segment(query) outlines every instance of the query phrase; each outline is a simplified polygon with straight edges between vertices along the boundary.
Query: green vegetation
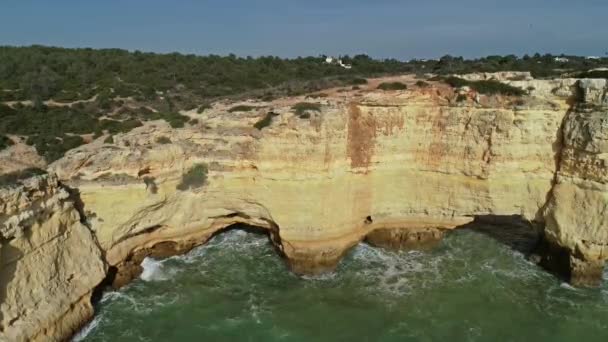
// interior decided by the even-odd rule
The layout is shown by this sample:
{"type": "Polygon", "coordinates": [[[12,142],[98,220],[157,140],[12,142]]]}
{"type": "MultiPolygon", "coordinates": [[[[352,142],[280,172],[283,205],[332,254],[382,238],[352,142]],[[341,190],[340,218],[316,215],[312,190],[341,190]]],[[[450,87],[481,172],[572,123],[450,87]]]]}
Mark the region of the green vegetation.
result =
{"type": "Polygon", "coordinates": [[[582,78],[603,78],[608,79],[608,70],[591,70],[593,71],[588,71],[580,73],[575,77],[582,78]]]}
{"type": "MultiPolygon", "coordinates": [[[[180,114],[179,110],[197,110],[200,114],[214,101],[222,99],[239,100],[246,98],[269,100],[280,97],[316,93],[331,87],[351,87],[368,83],[366,78],[407,73],[419,75],[434,73],[442,76],[474,72],[529,71],[536,77],[553,77],[561,75],[588,77],[606,77],[606,72],[589,70],[608,66],[608,58],[594,59],[567,55],[568,62],[557,62],[553,55],[513,56],[491,56],[470,60],[447,55],[438,60],[413,60],[406,62],[393,59],[375,60],[366,55],[342,56],[343,63],[353,65],[351,70],[325,63],[325,56],[284,59],[268,56],[258,58],[214,55],[206,56],[186,55],[177,53],[163,54],[132,52],[116,49],[68,49],[42,46],[20,47],[0,46],[0,102],[31,100],[33,105],[12,104],[10,107],[0,103],[0,137],[15,135],[23,137],[36,147],[49,161],[58,158],[66,149],[83,143],[76,135],[93,134],[95,138],[107,134],[127,132],[149,120],[165,120],[173,127],[183,127],[191,119],[180,114]],[[74,104],[62,107],[45,106],[47,100],[74,104]]],[[[509,93],[517,95],[520,91],[490,82],[476,84],[471,87],[482,93],[509,93]]],[[[230,111],[253,110],[252,106],[237,106],[230,111]]],[[[404,85],[384,85],[388,89],[404,89],[404,85]]],[[[8,143],[3,137],[0,147],[6,147],[8,143]]],[[[271,116],[265,123],[270,124],[271,116]]]]}
{"type": "Polygon", "coordinates": [[[300,102],[294,105],[291,108],[297,116],[302,119],[306,119],[310,117],[309,111],[313,111],[320,112],[321,110],[321,104],[317,103],[304,102],[300,102]]]}
{"type": "Polygon", "coordinates": [[[364,85],[368,83],[367,79],[363,78],[354,78],[351,82],[352,85],[364,85]]]}
{"type": "Polygon", "coordinates": [[[497,94],[511,96],[521,96],[526,94],[526,91],[520,88],[514,87],[497,81],[491,80],[473,81],[469,81],[456,77],[451,76],[443,79],[444,82],[452,86],[457,88],[467,86],[476,91],[482,94],[493,95],[497,94]]]}
{"type": "Polygon", "coordinates": [[[229,109],[228,112],[245,112],[254,110],[260,108],[256,106],[244,105],[237,105],[239,106],[235,106],[229,109]]]}
{"type": "Polygon", "coordinates": [[[109,144],[113,144],[114,142],[113,136],[112,135],[108,136],[108,137],[104,139],[104,143],[109,144]]]}
{"type": "Polygon", "coordinates": [[[206,103],[204,103],[197,108],[197,112],[198,114],[202,114],[206,109],[210,109],[213,107],[210,104],[206,103]]]}
{"type": "Polygon", "coordinates": [[[206,164],[202,163],[198,163],[193,165],[185,174],[183,174],[181,183],[177,187],[178,190],[184,191],[190,189],[196,189],[202,187],[205,183],[207,179],[208,168],[206,164]]]}
{"type": "Polygon", "coordinates": [[[328,94],[324,93],[317,93],[315,94],[311,94],[306,96],[306,98],[314,99],[325,98],[329,96],[328,94]]]}
{"type": "Polygon", "coordinates": [[[60,137],[55,137],[43,135],[34,135],[29,137],[26,141],[27,144],[35,146],[38,153],[49,163],[61,158],[68,150],[75,148],[85,143],[82,137],[78,135],[64,135],[60,137]]]}
{"type": "Polygon", "coordinates": [[[421,88],[425,88],[429,86],[429,83],[426,82],[421,80],[419,80],[414,84],[417,86],[421,88]]]}
{"type": "Polygon", "coordinates": [[[159,144],[170,144],[172,142],[170,138],[165,136],[159,136],[161,137],[157,137],[155,141],[159,144]]]}
{"type": "Polygon", "coordinates": [[[463,102],[467,101],[468,97],[466,95],[462,94],[458,94],[458,95],[456,99],[457,102],[463,102]]]}
{"type": "Polygon", "coordinates": [[[279,114],[272,112],[268,112],[263,118],[255,123],[254,126],[256,129],[261,130],[266,127],[270,125],[272,122],[273,117],[278,116],[279,114]]]}
{"type": "Polygon", "coordinates": [[[397,90],[406,90],[408,86],[400,82],[382,82],[378,87],[378,89],[386,91],[397,90]]]}
{"type": "Polygon", "coordinates": [[[514,55],[500,56],[489,56],[477,59],[465,60],[464,58],[447,55],[436,61],[430,65],[428,63],[424,64],[427,71],[442,75],[455,74],[463,74],[475,72],[523,71],[531,72],[532,76],[536,78],[546,78],[557,77],[602,67],[608,66],[608,58],[590,59],[580,56],[571,56],[563,55],[557,56],[549,54],[542,55],[537,53],[533,55],[525,55],[521,58],[514,55]],[[555,57],[562,57],[568,60],[555,60],[555,57]]]}
{"type": "Polygon", "coordinates": [[[0,175],[0,187],[13,186],[17,185],[21,181],[37,175],[42,175],[47,173],[46,171],[41,169],[35,168],[28,168],[28,169],[0,175]]]}
{"type": "Polygon", "coordinates": [[[0,151],[14,144],[12,140],[5,136],[1,135],[0,136],[0,151]]]}

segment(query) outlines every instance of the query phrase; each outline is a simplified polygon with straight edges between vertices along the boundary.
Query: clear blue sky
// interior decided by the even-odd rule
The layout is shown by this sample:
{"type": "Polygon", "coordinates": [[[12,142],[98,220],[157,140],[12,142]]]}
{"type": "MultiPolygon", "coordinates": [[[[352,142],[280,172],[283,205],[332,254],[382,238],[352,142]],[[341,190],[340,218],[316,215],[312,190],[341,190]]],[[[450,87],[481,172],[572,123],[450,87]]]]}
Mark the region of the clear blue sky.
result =
{"type": "Polygon", "coordinates": [[[276,55],[288,57],[304,55],[365,53],[375,57],[392,57],[400,59],[437,57],[446,54],[469,57],[493,54],[556,53],[603,56],[608,49],[608,0],[401,0],[199,0],[121,0],[2,0],[0,7],[0,45],[23,45],[38,44],[68,47],[115,47],[133,50],[164,52],[174,51],[199,54],[276,55]]]}

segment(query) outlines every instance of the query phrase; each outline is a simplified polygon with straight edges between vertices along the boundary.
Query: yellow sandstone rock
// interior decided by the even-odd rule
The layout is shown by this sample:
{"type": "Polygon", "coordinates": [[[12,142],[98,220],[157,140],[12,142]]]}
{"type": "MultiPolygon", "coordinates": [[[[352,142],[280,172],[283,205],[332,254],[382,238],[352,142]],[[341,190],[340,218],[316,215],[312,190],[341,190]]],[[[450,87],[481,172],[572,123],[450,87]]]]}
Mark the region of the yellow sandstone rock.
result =
{"type": "MultiPolygon", "coordinates": [[[[321,112],[310,111],[308,118],[300,118],[290,108],[303,98],[280,99],[272,103],[259,103],[258,111],[225,113],[229,105],[220,104],[198,116],[200,124],[175,130],[163,122],[154,122],[114,138],[115,144],[102,144],[103,138],[72,151],[49,167],[64,183],[78,192],[23,231],[30,231],[12,241],[7,222],[27,208],[9,211],[3,203],[2,227],[2,286],[13,291],[1,305],[4,335],[22,332],[22,336],[34,338],[67,336],[78,320],[90,317],[90,301],[84,300],[106,275],[104,262],[109,266],[108,275],[117,287],[138,274],[144,256],[162,257],[184,252],[207,241],[214,233],[238,222],[268,229],[275,245],[296,273],[312,273],[332,270],[347,250],[367,237],[369,242],[390,247],[410,247],[415,241],[428,242],[441,238],[443,232],[471,222],[476,216],[514,215],[546,225],[547,250],[565,254],[568,264],[560,266],[577,284],[593,284],[607,256],[608,228],[605,217],[608,200],[607,184],[608,123],[601,84],[564,80],[531,80],[526,75],[483,75],[483,79],[497,78],[529,91],[531,95],[519,98],[473,94],[459,103],[454,90],[442,84],[405,91],[356,91],[323,98],[321,112]],[[19,241],[27,242],[27,252],[45,254],[38,262],[8,256],[19,241]],[[208,171],[203,184],[184,185],[184,176],[196,165],[204,165],[208,171]],[[33,286],[40,286],[39,297],[21,306],[13,301],[24,297],[33,286]],[[271,110],[277,114],[270,125],[259,131],[252,126],[271,110]],[[30,272],[44,267],[40,282],[23,283],[30,272]],[[82,225],[72,203],[77,203],[88,226],[82,225]],[[57,309],[49,315],[35,309],[43,306],[57,309]],[[46,244],[37,235],[57,237],[46,244]],[[588,100],[576,101],[577,93],[587,94],[588,100]],[[170,137],[170,143],[159,143],[158,137],[170,137]],[[41,300],[49,298],[58,302],[43,305],[41,300]],[[27,329],[15,328],[26,321],[27,329]],[[5,271],[17,265],[17,272],[5,271]],[[57,283],[47,289],[48,281],[57,283]]],[[[548,267],[555,258],[549,251],[544,260],[548,267]]]]}

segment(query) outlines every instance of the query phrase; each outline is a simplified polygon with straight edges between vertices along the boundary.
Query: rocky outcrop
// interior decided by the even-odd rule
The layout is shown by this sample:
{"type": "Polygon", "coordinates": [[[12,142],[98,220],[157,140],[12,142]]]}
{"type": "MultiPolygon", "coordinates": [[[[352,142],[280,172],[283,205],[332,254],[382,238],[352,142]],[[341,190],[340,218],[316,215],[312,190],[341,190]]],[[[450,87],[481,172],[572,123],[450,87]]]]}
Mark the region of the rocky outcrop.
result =
{"type": "Polygon", "coordinates": [[[598,285],[602,278],[603,265],[608,257],[608,106],[606,94],[606,80],[581,80],[580,85],[581,100],[566,117],[561,131],[563,138],[559,156],[560,161],[555,182],[544,214],[546,223],[545,234],[553,252],[545,256],[545,265],[566,275],[575,285],[598,285]],[[564,249],[561,253],[554,251],[564,249]]]}
{"type": "MultiPolygon", "coordinates": [[[[53,267],[69,270],[56,277],[57,285],[39,292],[42,297],[53,293],[63,311],[75,303],[68,316],[84,318],[90,313],[90,291],[107,275],[119,287],[141,272],[140,261],[147,256],[163,257],[184,252],[207,241],[214,234],[238,222],[265,229],[294,272],[314,273],[332,270],[349,248],[363,240],[389,248],[407,248],[437,241],[447,231],[469,223],[477,217],[514,216],[546,226],[546,265],[550,257],[568,262],[564,269],[575,283],[593,283],[576,279],[596,279],[606,254],[606,147],[608,131],[600,84],[572,79],[547,81],[500,75],[490,78],[486,75],[483,79],[509,78],[506,82],[528,90],[530,95],[522,98],[468,94],[465,100],[456,101],[457,92],[443,84],[397,92],[382,92],[370,89],[341,91],[319,101],[323,109],[299,116],[290,108],[304,98],[281,99],[270,103],[254,103],[259,109],[247,112],[228,112],[234,104],[217,104],[202,114],[184,113],[198,118],[199,124],[176,130],[161,122],[152,122],[129,133],[115,136],[113,145],[103,143],[104,137],[72,151],[49,167],[65,185],[78,190],[78,196],[69,197],[57,184],[51,198],[63,197],[48,212],[26,230],[31,232],[8,242],[12,230],[3,228],[2,249],[19,241],[28,242],[28,251],[44,251],[66,244],[60,259],[49,251],[48,260],[60,260],[53,267]],[[56,238],[46,245],[31,238],[56,226],[65,227],[53,236],[79,236],[79,248],[66,248],[72,240],[56,238]],[[253,126],[271,110],[274,114],[270,125],[259,130],[253,126]],[[584,96],[583,105],[573,105],[578,95],[584,96]],[[193,183],[191,171],[200,170],[193,183]],[[66,279],[79,279],[77,284],[66,283],[66,279]],[[72,270],[81,277],[69,278],[72,270]],[[86,226],[78,221],[86,216],[86,226]]],[[[60,314],[48,316],[30,311],[47,319],[37,333],[58,336],[72,328],[69,318],[64,328],[50,328],[60,314]]],[[[14,325],[20,306],[15,302],[3,303],[3,329],[14,325]]],[[[15,298],[23,298],[22,272],[14,272],[7,282],[15,298]]],[[[35,265],[24,258],[14,265],[35,265]]],[[[405,77],[402,81],[412,84],[416,81],[405,77]]]]}
{"type": "Polygon", "coordinates": [[[105,278],[105,264],[102,257],[102,253],[89,229],[80,222],[80,217],[68,192],[59,185],[56,176],[36,176],[15,187],[0,190],[0,336],[3,341],[51,341],[70,335],[94,314],[90,299],[92,291],[105,278]]]}

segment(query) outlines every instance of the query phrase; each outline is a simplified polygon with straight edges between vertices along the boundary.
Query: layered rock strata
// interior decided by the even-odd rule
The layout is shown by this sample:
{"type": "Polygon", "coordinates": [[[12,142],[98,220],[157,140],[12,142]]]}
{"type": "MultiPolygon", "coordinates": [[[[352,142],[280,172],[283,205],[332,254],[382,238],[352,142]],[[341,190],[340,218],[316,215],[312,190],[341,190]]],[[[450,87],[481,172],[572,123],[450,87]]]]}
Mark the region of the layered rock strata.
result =
{"type": "Polygon", "coordinates": [[[90,230],[81,223],[81,218],[68,192],[60,187],[55,176],[36,176],[15,187],[0,190],[0,339],[6,341],[48,341],[71,335],[87,320],[94,316],[91,301],[92,290],[106,277],[106,266],[102,252],[90,230]]]}
{"type": "Polygon", "coordinates": [[[138,274],[141,260],[147,256],[161,257],[186,252],[232,224],[242,223],[266,229],[280,254],[296,273],[316,273],[332,270],[349,248],[366,238],[370,243],[393,248],[406,248],[439,239],[444,232],[471,222],[475,217],[514,215],[544,226],[546,246],[545,265],[554,264],[576,284],[597,284],[608,246],[606,154],[608,150],[605,82],[573,79],[546,81],[511,76],[506,82],[527,90],[531,95],[519,98],[456,92],[442,83],[417,89],[409,77],[410,90],[393,92],[363,90],[338,92],[320,101],[322,109],[301,115],[290,108],[304,98],[281,99],[270,103],[252,103],[260,109],[248,112],[227,112],[231,104],[218,104],[202,114],[185,113],[199,119],[199,124],[176,130],[158,121],[114,137],[114,144],[103,144],[104,137],[71,152],[49,167],[67,187],[77,190],[70,195],[52,175],[46,188],[30,196],[26,186],[2,192],[2,287],[8,289],[0,307],[3,334],[20,338],[66,337],[77,320],[90,317],[90,293],[107,275],[118,287],[138,274]],[[269,126],[258,130],[252,126],[271,112],[275,113],[269,126]],[[192,185],[189,171],[206,170],[192,185]],[[38,268],[40,279],[24,284],[38,268]],[[48,298],[58,301],[44,306],[42,300],[48,298]],[[43,259],[27,259],[34,254],[44,255],[43,259]],[[57,309],[50,314],[41,307],[57,309]]]}

